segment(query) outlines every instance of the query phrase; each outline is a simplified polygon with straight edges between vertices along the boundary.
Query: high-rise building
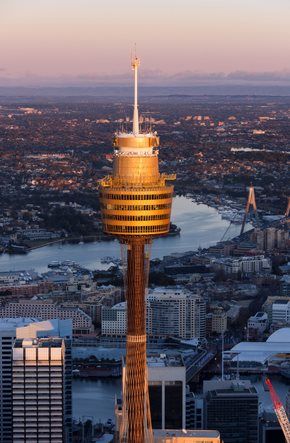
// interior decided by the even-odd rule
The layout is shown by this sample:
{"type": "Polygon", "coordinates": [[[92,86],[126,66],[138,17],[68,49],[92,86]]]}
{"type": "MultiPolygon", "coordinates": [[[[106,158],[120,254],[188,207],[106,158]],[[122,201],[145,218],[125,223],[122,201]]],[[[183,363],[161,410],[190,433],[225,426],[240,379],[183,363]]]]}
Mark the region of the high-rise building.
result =
{"type": "MultiPolygon", "coordinates": [[[[70,357],[71,351],[70,342],[72,331],[71,320],[56,320],[39,322],[35,319],[28,318],[8,319],[0,319],[0,384],[1,388],[0,403],[0,443],[9,443],[13,441],[13,411],[12,406],[13,400],[12,395],[13,387],[12,378],[13,346],[14,342],[17,337],[28,337],[33,339],[39,337],[47,337],[52,336],[65,338],[67,344],[66,349],[68,363],[71,359],[70,357]]],[[[72,414],[71,407],[71,367],[67,363],[67,375],[66,381],[67,403],[66,414],[64,414],[64,419],[66,423],[67,435],[71,435],[72,414]]]]}
{"type": "Polygon", "coordinates": [[[0,443],[8,443],[12,442],[12,349],[14,341],[16,337],[16,327],[23,326],[34,321],[32,318],[17,318],[13,319],[5,318],[0,320],[0,387],[1,391],[0,400],[0,443]]]}
{"type": "Polygon", "coordinates": [[[184,289],[175,288],[171,289],[160,289],[149,293],[148,298],[148,302],[149,306],[147,318],[148,324],[148,332],[154,336],[173,336],[185,339],[202,338],[206,337],[206,305],[205,301],[202,297],[184,289]]]}
{"type": "Polygon", "coordinates": [[[185,429],[186,425],[186,369],[180,355],[168,355],[162,354],[158,356],[149,356],[147,360],[148,368],[148,380],[151,412],[152,424],[153,429],[185,429]]]}
{"type": "Polygon", "coordinates": [[[67,373],[66,362],[65,339],[51,337],[50,338],[22,339],[16,339],[13,349],[13,431],[13,443],[69,443],[66,426],[66,417],[68,402],[66,395],[66,377],[67,373]]]}
{"type": "Polygon", "coordinates": [[[208,429],[218,429],[224,443],[258,443],[259,398],[256,389],[247,381],[240,382],[238,381],[227,381],[214,380],[210,381],[205,381],[203,390],[205,401],[205,424],[208,429]]]}
{"type": "Polygon", "coordinates": [[[141,61],[135,56],[131,64],[134,71],[134,101],[133,124],[132,132],[117,132],[114,143],[113,174],[100,182],[100,198],[103,226],[104,232],[119,238],[122,246],[122,253],[126,270],[127,330],[126,363],[123,380],[123,414],[120,432],[120,442],[137,443],[149,442],[153,440],[148,393],[146,359],[145,289],[148,275],[150,246],[152,238],[168,233],[170,225],[170,218],[173,190],[173,186],[167,184],[168,180],[176,178],[159,173],[158,154],[159,139],[156,133],[151,131],[140,132],[138,109],[138,69],[141,61]]]}

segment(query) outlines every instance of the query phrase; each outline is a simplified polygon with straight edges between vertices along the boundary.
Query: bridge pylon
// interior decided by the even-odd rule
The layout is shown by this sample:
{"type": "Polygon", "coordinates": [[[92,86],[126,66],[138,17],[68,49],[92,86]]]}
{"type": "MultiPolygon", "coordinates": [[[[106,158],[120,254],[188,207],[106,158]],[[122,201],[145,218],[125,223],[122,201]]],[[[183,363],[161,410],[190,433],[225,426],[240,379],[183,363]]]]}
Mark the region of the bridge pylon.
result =
{"type": "Polygon", "coordinates": [[[254,186],[251,184],[249,188],[248,198],[247,201],[245,211],[245,213],[242,224],[240,234],[241,236],[244,232],[244,230],[248,214],[249,215],[251,208],[257,220],[257,208],[255,196],[254,186]]]}

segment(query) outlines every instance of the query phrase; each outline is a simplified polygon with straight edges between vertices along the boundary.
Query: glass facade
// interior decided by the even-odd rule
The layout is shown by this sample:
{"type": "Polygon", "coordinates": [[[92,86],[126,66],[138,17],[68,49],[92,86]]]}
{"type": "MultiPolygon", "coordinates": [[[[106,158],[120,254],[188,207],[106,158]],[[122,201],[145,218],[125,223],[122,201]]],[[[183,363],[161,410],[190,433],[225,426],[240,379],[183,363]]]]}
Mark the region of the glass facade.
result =
{"type": "Polygon", "coordinates": [[[149,390],[150,408],[151,412],[152,428],[155,429],[162,429],[162,382],[151,382],[149,386],[149,390]]]}
{"type": "Polygon", "coordinates": [[[176,381],[172,382],[165,382],[165,429],[182,429],[182,421],[183,399],[183,389],[181,381],[176,381]]]}

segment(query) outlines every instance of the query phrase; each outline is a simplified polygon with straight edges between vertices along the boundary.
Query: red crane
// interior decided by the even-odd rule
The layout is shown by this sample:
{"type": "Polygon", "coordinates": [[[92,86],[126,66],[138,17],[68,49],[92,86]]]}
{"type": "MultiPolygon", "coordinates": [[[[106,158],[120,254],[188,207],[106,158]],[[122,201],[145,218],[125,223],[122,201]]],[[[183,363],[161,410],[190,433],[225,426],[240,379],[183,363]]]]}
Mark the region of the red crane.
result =
{"type": "Polygon", "coordinates": [[[267,377],[266,382],[266,383],[269,388],[270,393],[274,409],[280,425],[287,443],[290,443],[290,424],[286,413],[282,403],[273,386],[270,380],[267,377]]]}

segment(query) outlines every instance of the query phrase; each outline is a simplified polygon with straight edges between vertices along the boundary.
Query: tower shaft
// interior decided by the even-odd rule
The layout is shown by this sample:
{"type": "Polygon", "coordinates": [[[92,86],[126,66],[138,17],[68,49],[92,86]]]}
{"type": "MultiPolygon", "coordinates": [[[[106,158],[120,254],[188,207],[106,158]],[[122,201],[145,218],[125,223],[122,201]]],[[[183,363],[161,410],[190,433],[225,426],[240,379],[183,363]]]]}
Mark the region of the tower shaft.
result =
{"type": "Polygon", "coordinates": [[[150,441],[151,426],[147,379],[146,358],[146,327],[145,304],[146,270],[145,272],[145,247],[146,239],[141,237],[136,237],[127,241],[128,245],[127,254],[127,289],[126,293],[127,305],[127,333],[126,356],[125,383],[125,388],[123,392],[123,419],[121,437],[121,442],[131,443],[144,442],[150,441]]]}

